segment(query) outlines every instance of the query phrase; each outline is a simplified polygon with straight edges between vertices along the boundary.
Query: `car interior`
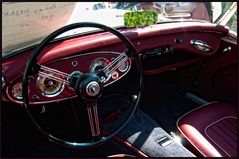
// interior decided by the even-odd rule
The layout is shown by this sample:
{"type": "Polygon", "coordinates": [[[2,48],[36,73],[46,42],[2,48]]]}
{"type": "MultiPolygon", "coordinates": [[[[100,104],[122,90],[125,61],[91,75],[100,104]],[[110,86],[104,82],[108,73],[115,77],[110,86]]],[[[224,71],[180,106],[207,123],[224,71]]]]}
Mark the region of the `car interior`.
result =
{"type": "Polygon", "coordinates": [[[116,157],[232,157],[238,156],[238,69],[238,56],[237,35],[232,32],[229,27],[200,20],[192,20],[188,19],[183,21],[172,21],[137,27],[123,27],[117,28],[94,22],[79,22],[63,26],[44,37],[40,42],[29,47],[22,48],[12,53],[2,57],[1,130],[1,156],[5,158],[45,157],[49,158],[116,157]],[[89,33],[57,38],[61,34],[74,29],[88,27],[100,29],[89,33]]]}

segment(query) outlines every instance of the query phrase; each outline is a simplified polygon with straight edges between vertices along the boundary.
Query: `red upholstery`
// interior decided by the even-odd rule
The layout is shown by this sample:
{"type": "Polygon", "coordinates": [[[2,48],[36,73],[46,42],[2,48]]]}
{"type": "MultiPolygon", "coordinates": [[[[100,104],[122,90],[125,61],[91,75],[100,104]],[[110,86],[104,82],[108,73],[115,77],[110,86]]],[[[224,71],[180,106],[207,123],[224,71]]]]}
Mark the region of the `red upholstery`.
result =
{"type": "Polygon", "coordinates": [[[112,158],[110,157],[118,158],[122,158],[120,157],[124,158],[127,158],[136,157],[131,155],[125,154],[118,154],[109,156],[108,157],[112,158]]]}
{"type": "Polygon", "coordinates": [[[189,112],[180,118],[178,120],[177,124],[178,128],[188,141],[203,155],[207,157],[217,157],[221,156],[225,157],[229,156],[230,157],[236,157],[237,155],[237,107],[227,103],[214,102],[200,107],[189,112]]]}

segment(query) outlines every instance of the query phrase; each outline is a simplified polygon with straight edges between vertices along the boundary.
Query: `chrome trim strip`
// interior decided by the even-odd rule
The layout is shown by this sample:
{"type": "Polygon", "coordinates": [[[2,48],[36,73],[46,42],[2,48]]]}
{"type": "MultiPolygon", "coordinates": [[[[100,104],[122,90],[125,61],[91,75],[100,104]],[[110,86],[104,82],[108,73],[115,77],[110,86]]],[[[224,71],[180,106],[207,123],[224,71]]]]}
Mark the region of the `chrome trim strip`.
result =
{"type": "Polygon", "coordinates": [[[201,98],[194,94],[187,92],[189,93],[186,93],[185,97],[198,104],[203,105],[210,103],[204,99],[201,98]]]}

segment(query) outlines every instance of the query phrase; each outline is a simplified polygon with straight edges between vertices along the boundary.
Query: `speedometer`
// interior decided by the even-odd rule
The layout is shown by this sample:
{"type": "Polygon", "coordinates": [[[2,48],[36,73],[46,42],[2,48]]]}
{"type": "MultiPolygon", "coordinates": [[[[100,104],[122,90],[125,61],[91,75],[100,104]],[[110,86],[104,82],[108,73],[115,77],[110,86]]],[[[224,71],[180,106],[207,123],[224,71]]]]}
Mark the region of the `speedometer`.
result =
{"type": "Polygon", "coordinates": [[[43,96],[50,97],[54,97],[58,95],[62,92],[64,88],[64,84],[56,80],[49,78],[53,76],[56,78],[62,78],[58,75],[53,73],[49,73],[49,75],[43,76],[39,76],[37,79],[37,85],[38,89],[43,96]]]}

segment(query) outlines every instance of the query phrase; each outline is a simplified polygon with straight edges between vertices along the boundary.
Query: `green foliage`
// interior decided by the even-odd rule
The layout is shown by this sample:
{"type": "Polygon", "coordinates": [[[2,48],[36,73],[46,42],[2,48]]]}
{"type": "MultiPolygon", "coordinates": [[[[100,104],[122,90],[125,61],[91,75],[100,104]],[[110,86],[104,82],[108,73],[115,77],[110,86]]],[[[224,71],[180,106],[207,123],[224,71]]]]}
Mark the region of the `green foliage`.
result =
{"type": "Polygon", "coordinates": [[[149,25],[156,24],[158,21],[158,15],[157,11],[153,10],[144,10],[146,11],[129,12],[125,13],[124,16],[124,25],[127,27],[135,27],[149,25]]]}
{"type": "Polygon", "coordinates": [[[225,2],[221,2],[222,6],[222,12],[224,12],[230,7],[231,3],[225,2]]]}
{"type": "Polygon", "coordinates": [[[226,26],[227,26],[232,30],[237,33],[237,12],[235,12],[231,18],[227,23],[226,26]]]}

